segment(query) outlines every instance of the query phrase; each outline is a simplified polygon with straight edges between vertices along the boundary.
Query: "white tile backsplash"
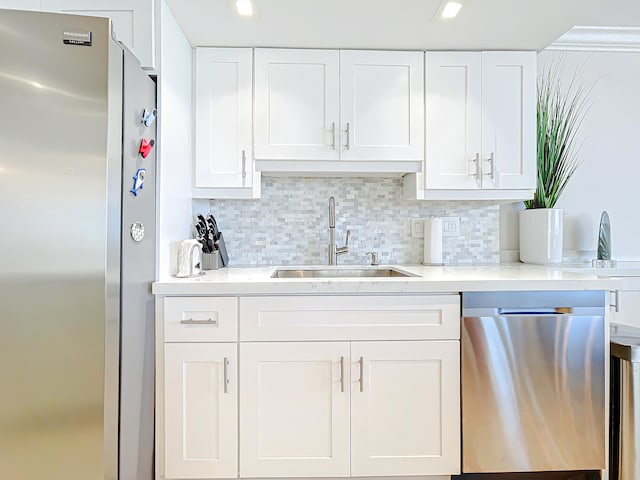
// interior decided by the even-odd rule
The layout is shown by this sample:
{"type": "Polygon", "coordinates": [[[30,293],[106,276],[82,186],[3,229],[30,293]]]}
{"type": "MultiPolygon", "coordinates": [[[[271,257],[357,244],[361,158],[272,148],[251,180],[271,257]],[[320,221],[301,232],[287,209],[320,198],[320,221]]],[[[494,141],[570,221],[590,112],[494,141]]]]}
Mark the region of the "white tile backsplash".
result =
{"type": "Polygon", "coordinates": [[[420,264],[423,256],[423,238],[411,238],[410,218],[433,216],[460,216],[460,236],[443,238],[444,261],[448,264],[499,263],[499,207],[491,202],[415,201],[402,199],[402,178],[364,178],[358,177],[336,178],[270,177],[262,176],[262,197],[257,200],[211,200],[210,209],[224,235],[231,265],[268,265],[323,264],[327,262],[328,226],[328,198],[334,195],[336,202],[336,244],[342,247],[347,228],[351,229],[350,252],[338,258],[338,264],[368,264],[365,252],[378,251],[380,264],[420,264]]]}

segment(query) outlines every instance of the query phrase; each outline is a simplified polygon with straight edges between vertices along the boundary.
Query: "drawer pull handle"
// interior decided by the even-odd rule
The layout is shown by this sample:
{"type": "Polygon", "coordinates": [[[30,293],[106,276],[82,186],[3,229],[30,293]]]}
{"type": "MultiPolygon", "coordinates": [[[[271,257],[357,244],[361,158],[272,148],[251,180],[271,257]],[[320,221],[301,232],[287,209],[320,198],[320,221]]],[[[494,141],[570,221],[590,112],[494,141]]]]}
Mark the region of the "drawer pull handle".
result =
{"type": "Polygon", "coordinates": [[[342,355],[340,358],[340,384],[341,392],[344,392],[344,358],[342,355]]]}
{"type": "Polygon", "coordinates": [[[229,359],[225,356],[223,361],[224,363],[224,393],[227,394],[228,392],[228,387],[230,382],[228,369],[229,371],[229,359]]]}
{"type": "Polygon", "coordinates": [[[359,359],[359,386],[360,392],[363,392],[363,375],[364,371],[363,364],[363,358],[362,355],[359,359]]]}
{"type": "Polygon", "coordinates": [[[188,319],[182,320],[181,319],[180,324],[187,325],[210,325],[217,326],[218,324],[218,320],[216,319],[209,318],[207,319],[200,320],[192,319],[188,319]]]}

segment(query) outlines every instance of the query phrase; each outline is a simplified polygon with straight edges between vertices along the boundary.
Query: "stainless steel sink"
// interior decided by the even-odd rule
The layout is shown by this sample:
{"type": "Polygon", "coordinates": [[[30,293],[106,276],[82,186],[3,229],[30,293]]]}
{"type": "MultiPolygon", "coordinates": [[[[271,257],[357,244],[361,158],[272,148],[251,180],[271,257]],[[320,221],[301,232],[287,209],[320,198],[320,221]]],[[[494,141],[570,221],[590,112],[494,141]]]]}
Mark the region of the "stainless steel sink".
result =
{"type": "Polygon", "coordinates": [[[391,278],[394,277],[414,277],[419,276],[393,268],[386,268],[332,268],[310,269],[277,269],[270,278],[350,278],[383,277],[391,278]]]}

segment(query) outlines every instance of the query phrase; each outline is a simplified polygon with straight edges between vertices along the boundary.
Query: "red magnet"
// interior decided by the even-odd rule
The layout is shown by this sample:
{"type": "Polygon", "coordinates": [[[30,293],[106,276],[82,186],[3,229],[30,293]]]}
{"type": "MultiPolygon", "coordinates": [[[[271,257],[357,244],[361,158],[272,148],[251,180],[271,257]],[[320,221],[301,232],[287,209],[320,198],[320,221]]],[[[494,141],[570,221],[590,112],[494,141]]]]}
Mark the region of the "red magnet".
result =
{"type": "Polygon", "coordinates": [[[155,144],[155,142],[153,139],[149,141],[143,138],[140,145],[139,152],[143,158],[147,158],[152,149],[155,144]]]}

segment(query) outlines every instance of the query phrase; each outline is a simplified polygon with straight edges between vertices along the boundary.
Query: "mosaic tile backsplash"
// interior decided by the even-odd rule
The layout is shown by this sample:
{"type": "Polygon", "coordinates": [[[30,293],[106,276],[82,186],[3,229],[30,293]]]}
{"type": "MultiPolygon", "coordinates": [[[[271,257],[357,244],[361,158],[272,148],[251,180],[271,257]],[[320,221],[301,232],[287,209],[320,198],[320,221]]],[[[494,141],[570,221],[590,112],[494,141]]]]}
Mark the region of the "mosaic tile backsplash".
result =
{"type": "Polygon", "coordinates": [[[261,200],[211,200],[210,209],[224,235],[231,265],[283,265],[326,264],[329,239],[328,220],[328,198],[334,195],[336,203],[336,245],[343,246],[347,228],[351,230],[348,254],[338,257],[338,264],[368,264],[367,251],[378,251],[380,264],[420,264],[423,258],[423,238],[411,238],[411,218],[434,216],[460,216],[460,236],[443,238],[443,255],[445,264],[499,263],[499,206],[488,202],[416,201],[403,199],[402,178],[350,178],[262,177],[261,200]]]}

